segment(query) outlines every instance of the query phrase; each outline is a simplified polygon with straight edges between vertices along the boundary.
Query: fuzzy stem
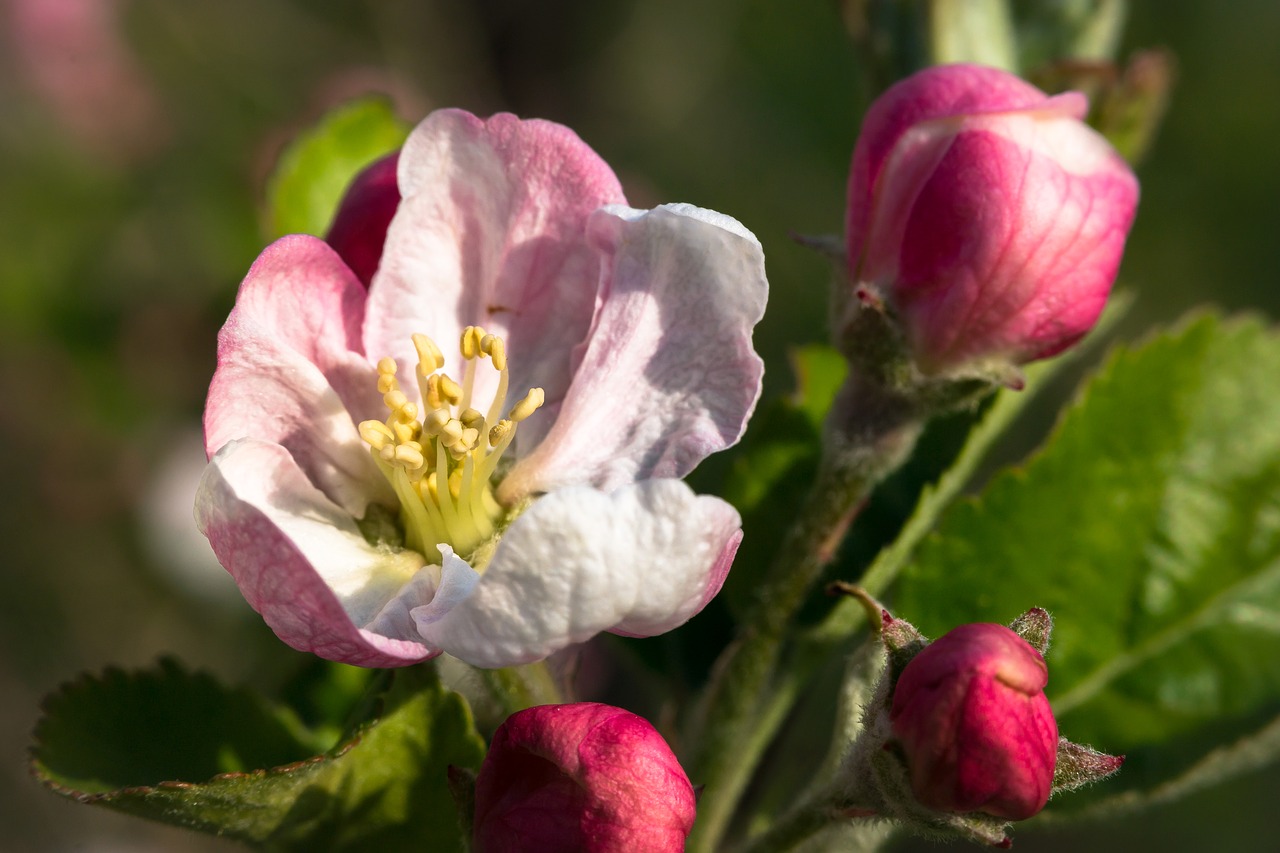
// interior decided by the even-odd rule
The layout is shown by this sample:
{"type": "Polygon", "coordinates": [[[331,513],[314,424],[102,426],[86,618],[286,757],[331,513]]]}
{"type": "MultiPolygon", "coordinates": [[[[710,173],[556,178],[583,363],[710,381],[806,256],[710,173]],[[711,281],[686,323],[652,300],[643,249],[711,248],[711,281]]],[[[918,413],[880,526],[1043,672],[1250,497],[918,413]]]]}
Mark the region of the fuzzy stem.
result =
{"type": "Polygon", "coordinates": [[[727,828],[741,794],[769,740],[756,730],[761,728],[761,697],[767,695],[775,674],[785,633],[808,593],[834,555],[847,528],[874,486],[903,462],[913,448],[923,425],[923,413],[911,398],[853,374],[838,398],[829,417],[822,466],[799,516],[787,534],[733,645],[721,657],[703,709],[700,751],[693,762],[695,782],[706,785],[699,803],[699,816],[687,848],[695,853],[715,849],[727,828]]]}

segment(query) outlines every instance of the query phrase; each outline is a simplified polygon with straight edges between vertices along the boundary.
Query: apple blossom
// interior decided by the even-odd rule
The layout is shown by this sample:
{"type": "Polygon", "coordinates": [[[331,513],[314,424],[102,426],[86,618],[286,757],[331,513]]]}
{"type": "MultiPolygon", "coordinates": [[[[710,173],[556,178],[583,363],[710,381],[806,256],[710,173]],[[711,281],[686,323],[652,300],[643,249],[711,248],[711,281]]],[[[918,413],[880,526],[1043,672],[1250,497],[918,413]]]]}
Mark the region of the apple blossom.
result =
{"type": "Polygon", "coordinates": [[[609,166],[566,127],[502,114],[485,121],[458,110],[432,113],[408,138],[397,164],[398,204],[368,291],[335,250],[317,238],[290,235],[269,246],[250,269],[219,339],[219,357],[204,416],[209,463],[197,497],[196,520],[247,599],[287,644],[331,659],[368,666],[397,666],[448,652],[474,665],[494,667],[533,661],[604,631],[645,637],[686,622],[718,591],[741,538],[739,515],[725,501],[695,494],[679,480],[707,455],[737,441],[759,394],[762,365],[750,344],[767,292],[760,244],[731,217],[681,204],[631,210],[609,166]]]}
{"type": "Polygon", "coordinates": [[[1049,675],[1042,655],[1011,629],[995,624],[977,623],[959,626],[923,648],[904,667],[894,689],[890,718],[892,729],[905,754],[912,790],[919,803],[938,811],[962,813],[978,811],[1010,820],[1023,820],[1042,810],[1051,793],[1059,744],[1057,725],[1044,690],[1049,675]]]}
{"type": "Polygon", "coordinates": [[[889,88],[869,109],[852,159],[846,225],[847,254],[851,279],[864,302],[883,303],[897,316],[918,366],[927,374],[990,368],[1007,375],[1009,367],[1058,353],[1083,336],[1099,318],[1115,276],[1139,195],[1135,176],[1104,138],[1083,123],[1088,101],[1076,91],[1050,97],[1009,73],[976,65],[949,65],[925,69],[889,88]]]}
{"type": "Polygon", "coordinates": [[[593,702],[532,707],[515,713],[499,727],[475,782],[474,849],[479,853],[516,850],[552,853],[567,850],[630,853],[663,853],[681,851],[695,820],[696,802],[692,784],[664,739],[647,720],[622,709],[593,702]]]}

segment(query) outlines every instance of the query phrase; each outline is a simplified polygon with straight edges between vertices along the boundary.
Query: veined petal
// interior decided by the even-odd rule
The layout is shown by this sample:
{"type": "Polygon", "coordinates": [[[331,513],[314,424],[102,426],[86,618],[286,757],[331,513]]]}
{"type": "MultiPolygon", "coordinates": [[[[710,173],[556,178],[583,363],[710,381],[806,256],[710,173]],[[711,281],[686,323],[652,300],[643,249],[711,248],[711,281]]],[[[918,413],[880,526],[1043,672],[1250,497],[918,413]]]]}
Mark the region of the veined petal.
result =
{"type": "MultiPolygon", "coordinates": [[[[459,333],[467,325],[480,325],[506,339],[512,389],[543,388],[551,410],[568,388],[571,351],[587,334],[596,302],[600,260],[583,239],[589,214],[601,206],[626,200],[609,166],[569,129],[555,123],[500,114],[485,121],[460,110],[440,110],[429,115],[409,137],[400,155],[399,184],[403,199],[390,226],[380,268],[372,284],[364,340],[371,359],[391,354],[403,367],[416,361],[410,335],[421,332],[433,337],[446,356],[446,370],[457,370],[459,333]]],[[[476,378],[477,397],[487,403],[496,384],[491,370],[480,370],[476,378]]],[[[530,444],[544,428],[535,418],[521,428],[517,441],[530,444]]],[[[406,394],[417,394],[408,371],[401,376],[406,394]]]]}
{"type": "Polygon", "coordinates": [[[740,537],[740,517],[731,506],[718,498],[696,495],[678,480],[652,480],[626,486],[608,494],[585,486],[557,490],[533,503],[508,529],[471,595],[444,613],[414,610],[422,640],[476,666],[499,667],[534,661],[609,629],[641,637],[667,631],[690,619],[717,593],[740,537]]]}
{"type": "Polygon", "coordinates": [[[310,480],[351,516],[362,516],[371,499],[392,503],[391,492],[375,467],[352,419],[381,415],[374,368],[362,356],[359,336],[364,312],[364,289],[330,247],[317,238],[295,234],[276,241],[258,257],[239,289],[236,304],[219,335],[218,366],[210,386],[204,418],[206,450],[210,457],[231,440],[249,437],[285,446],[310,480]]]}
{"type": "Polygon", "coordinates": [[[759,395],[763,364],[752,348],[752,330],[763,314],[767,293],[763,251],[754,236],[733,218],[687,205],[665,205],[648,212],[618,207],[603,208],[592,217],[589,238],[603,258],[601,304],[563,406],[542,443],[514,467],[502,485],[503,500],[574,484],[589,484],[605,490],[649,477],[684,477],[705,457],[738,441],[759,395]]]}
{"type": "MultiPolygon", "coordinates": [[[[195,513],[197,524],[209,540],[220,562],[231,573],[245,598],[284,642],[296,649],[341,662],[370,667],[403,666],[433,657],[440,652],[423,644],[413,632],[392,637],[361,626],[384,627],[397,620],[387,618],[386,611],[405,610],[430,600],[435,587],[432,571],[417,553],[368,545],[349,516],[312,484],[283,446],[250,439],[230,442],[211,461],[198,488],[195,513]]],[[[411,631],[408,619],[399,622],[411,631]]]]}

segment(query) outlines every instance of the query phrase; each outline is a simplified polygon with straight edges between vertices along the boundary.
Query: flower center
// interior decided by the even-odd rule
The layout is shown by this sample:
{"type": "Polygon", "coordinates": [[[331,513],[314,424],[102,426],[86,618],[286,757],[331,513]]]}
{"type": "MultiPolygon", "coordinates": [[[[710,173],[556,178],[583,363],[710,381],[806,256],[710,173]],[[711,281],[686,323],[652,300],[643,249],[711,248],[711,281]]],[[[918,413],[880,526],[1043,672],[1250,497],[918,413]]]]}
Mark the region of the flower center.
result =
{"type": "Polygon", "coordinates": [[[513,440],[517,425],[544,404],[544,391],[534,387],[502,417],[509,381],[504,341],[476,326],[468,326],[462,331],[460,347],[465,364],[461,385],[442,371],[445,356],[427,335],[415,334],[412,339],[419,358],[415,373],[423,402],[423,412],[399,389],[396,360],[385,356],[378,363],[378,389],[390,414],[385,421],[367,420],[359,424],[359,434],[370,445],[373,458],[398,495],[407,545],[425,555],[434,553],[436,544],[447,543],[464,559],[495,534],[504,511],[494,494],[491,482],[503,453],[513,440]],[[487,356],[499,376],[497,391],[485,414],[472,407],[472,392],[477,366],[487,356]]]}

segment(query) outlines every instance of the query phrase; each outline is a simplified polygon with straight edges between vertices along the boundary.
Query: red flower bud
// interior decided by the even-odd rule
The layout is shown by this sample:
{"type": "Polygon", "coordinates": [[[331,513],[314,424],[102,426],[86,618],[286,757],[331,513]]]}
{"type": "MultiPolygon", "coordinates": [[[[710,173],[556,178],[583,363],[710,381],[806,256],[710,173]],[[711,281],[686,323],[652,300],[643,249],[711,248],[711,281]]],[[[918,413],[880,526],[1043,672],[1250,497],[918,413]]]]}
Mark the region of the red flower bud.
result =
{"type": "Polygon", "coordinates": [[[520,850],[529,853],[558,853],[569,850],[662,853],[681,851],[695,819],[695,796],[688,778],[661,735],[645,719],[621,709],[595,702],[533,707],[511,715],[498,730],[476,780],[474,846],[476,853],[520,850]]]}
{"type": "Polygon", "coordinates": [[[1028,819],[1044,807],[1051,792],[1058,746],[1057,725],[1043,690],[1049,676],[1042,656],[1008,627],[982,623],[959,626],[926,647],[905,666],[896,684],[890,715],[891,727],[904,752],[914,796],[921,804],[938,811],[961,813],[977,811],[1012,820],[1028,819]]]}
{"type": "Polygon", "coordinates": [[[1137,179],[1104,138],[1082,123],[1088,101],[1074,92],[1051,97],[1006,72],[969,64],[928,68],[892,86],[868,110],[853,158],[848,190],[847,245],[852,280],[859,291],[887,303],[902,324],[917,363],[926,374],[978,364],[1009,366],[1053,355],[1080,339],[1098,319],[1114,279],[1138,199],[1137,179]]]}
{"type": "Polygon", "coordinates": [[[397,182],[398,150],[368,166],[353,179],[342,199],[326,237],[326,242],[332,247],[366,287],[370,284],[381,258],[388,228],[401,199],[397,182]]]}

